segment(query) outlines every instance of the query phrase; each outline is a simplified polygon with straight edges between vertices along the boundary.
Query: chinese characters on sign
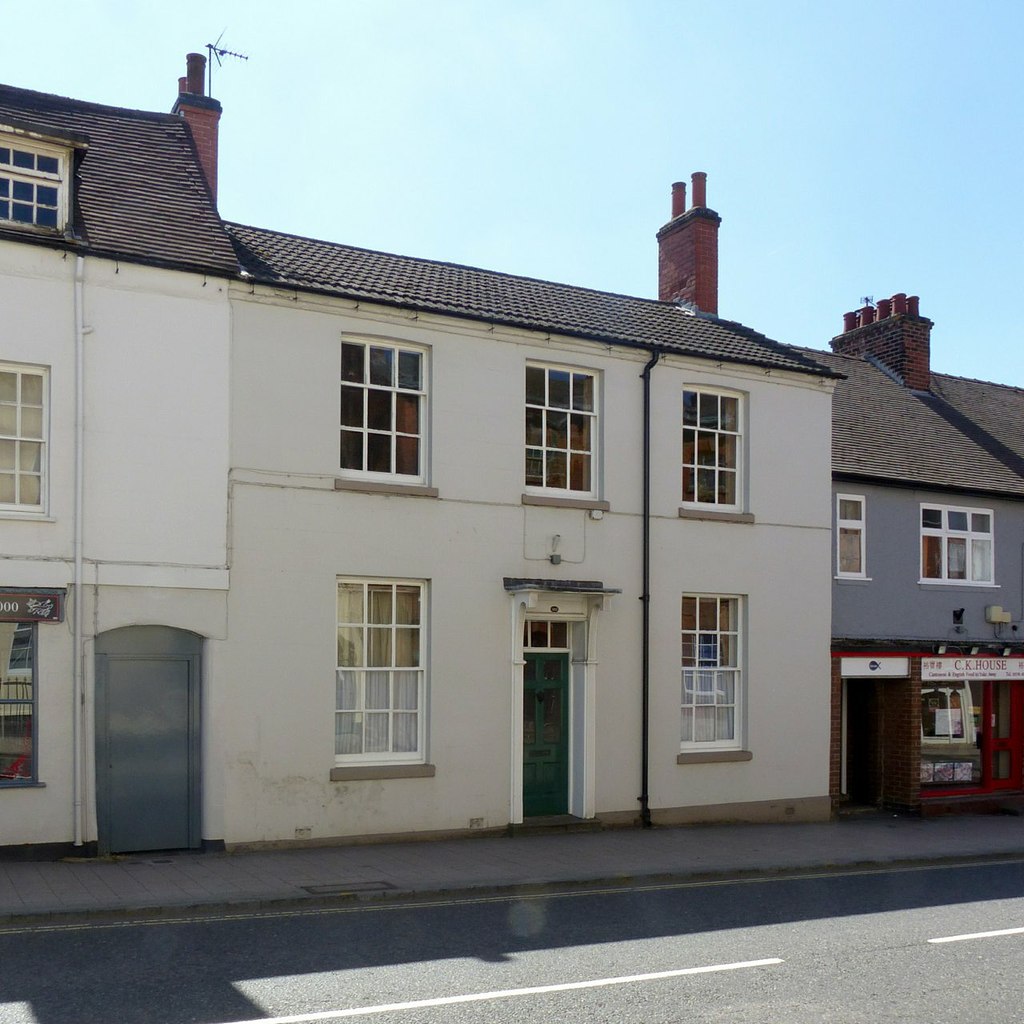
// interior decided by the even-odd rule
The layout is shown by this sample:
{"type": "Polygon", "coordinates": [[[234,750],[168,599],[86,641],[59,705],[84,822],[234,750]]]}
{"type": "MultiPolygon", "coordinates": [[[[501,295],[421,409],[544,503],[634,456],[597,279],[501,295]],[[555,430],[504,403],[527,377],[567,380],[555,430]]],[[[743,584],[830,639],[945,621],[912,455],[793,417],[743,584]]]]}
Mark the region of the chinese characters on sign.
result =
{"type": "Polygon", "coordinates": [[[61,590],[48,591],[0,592],[0,621],[12,622],[28,622],[32,621],[59,622],[63,621],[65,592],[61,590]]]}

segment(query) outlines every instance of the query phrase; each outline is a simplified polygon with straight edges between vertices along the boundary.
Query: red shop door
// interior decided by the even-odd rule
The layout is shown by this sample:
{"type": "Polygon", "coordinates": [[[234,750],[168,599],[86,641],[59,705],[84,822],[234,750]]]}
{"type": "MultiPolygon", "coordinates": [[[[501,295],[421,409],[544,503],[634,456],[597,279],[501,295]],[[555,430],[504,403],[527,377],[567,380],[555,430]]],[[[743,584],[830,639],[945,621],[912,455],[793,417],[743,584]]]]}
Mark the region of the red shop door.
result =
{"type": "Polygon", "coordinates": [[[982,754],[983,758],[983,777],[991,790],[1020,789],[1022,785],[1022,735],[1024,731],[1024,686],[1016,682],[994,681],[985,685],[984,697],[982,754]]]}

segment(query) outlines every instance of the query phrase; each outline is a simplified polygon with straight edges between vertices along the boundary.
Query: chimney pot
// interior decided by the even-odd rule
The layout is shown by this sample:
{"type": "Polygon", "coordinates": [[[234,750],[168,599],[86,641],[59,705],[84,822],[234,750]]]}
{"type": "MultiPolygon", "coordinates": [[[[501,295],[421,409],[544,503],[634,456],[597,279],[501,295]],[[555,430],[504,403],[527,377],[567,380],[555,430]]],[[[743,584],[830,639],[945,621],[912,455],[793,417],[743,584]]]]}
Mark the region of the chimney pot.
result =
{"type": "Polygon", "coordinates": [[[707,176],[706,172],[697,171],[692,173],[691,177],[692,185],[692,199],[694,208],[702,208],[706,207],[706,182],[707,176]]]}
{"type": "Polygon", "coordinates": [[[686,184],[678,181],[672,185],[672,217],[657,233],[659,249],[658,262],[658,298],[665,302],[685,302],[705,313],[718,315],[718,233],[721,217],[705,206],[705,172],[696,172],[691,176],[693,206],[686,210],[686,184]]]}
{"type": "Polygon", "coordinates": [[[178,86],[179,96],[187,93],[187,77],[181,76],[178,80],[178,86]]]}
{"type": "Polygon", "coordinates": [[[843,332],[846,333],[857,328],[858,324],[858,313],[850,311],[843,314],[843,332]]]}
{"type": "Polygon", "coordinates": [[[912,316],[919,316],[919,296],[907,296],[907,313],[912,316]]]}
{"type": "Polygon", "coordinates": [[[877,303],[877,319],[882,320],[887,319],[891,314],[891,300],[887,299],[880,299],[877,303]]]}
{"type": "Polygon", "coordinates": [[[866,326],[874,322],[875,318],[875,309],[867,304],[859,312],[859,316],[860,326],[866,326]]]}
{"type": "Polygon", "coordinates": [[[673,219],[685,213],[686,209],[686,191],[687,187],[685,182],[675,182],[672,186],[672,200],[671,215],[673,219]]]}
{"type": "Polygon", "coordinates": [[[907,313],[907,297],[905,293],[895,293],[892,298],[892,311],[894,315],[901,315],[907,313]]]}
{"type": "Polygon", "coordinates": [[[202,54],[194,53],[189,53],[186,58],[187,66],[187,90],[189,94],[200,96],[204,95],[204,82],[207,59],[202,54]]]}

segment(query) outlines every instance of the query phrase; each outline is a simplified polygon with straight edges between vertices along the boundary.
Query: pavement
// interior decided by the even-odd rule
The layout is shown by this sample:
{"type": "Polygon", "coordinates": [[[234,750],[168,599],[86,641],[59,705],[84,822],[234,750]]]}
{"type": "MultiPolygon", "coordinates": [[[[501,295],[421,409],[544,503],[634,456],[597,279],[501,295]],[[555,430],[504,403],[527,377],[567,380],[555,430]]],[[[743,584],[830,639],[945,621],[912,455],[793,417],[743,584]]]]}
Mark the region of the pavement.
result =
{"type": "Polygon", "coordinates": [[[66,921],[81,917],[265,912],[290,908],[311,909],[353,899],[408,899],[585,886],[677,882],[850,869],[950,863],[978,860],[1024,860],[1024,816],[990,815],[921,818],[877,814],[822,823],[708,825],[570,833],[474,837],[444,840],[327,846],[228,853],[179,852],[54,861],[0,862],[0,927],[66,921]]]}

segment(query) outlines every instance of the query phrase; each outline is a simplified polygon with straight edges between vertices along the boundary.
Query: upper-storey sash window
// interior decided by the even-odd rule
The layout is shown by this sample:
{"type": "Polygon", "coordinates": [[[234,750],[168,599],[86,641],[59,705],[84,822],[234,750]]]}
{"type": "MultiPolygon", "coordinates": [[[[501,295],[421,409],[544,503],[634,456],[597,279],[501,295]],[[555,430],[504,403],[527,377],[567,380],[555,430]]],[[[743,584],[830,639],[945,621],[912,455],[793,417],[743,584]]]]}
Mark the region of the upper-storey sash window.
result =
{"type": "Polygon", "coordinates": [[[20,225],[52,229],[63,229],[67,210],[66,182],[67,155],[57,148],[11,140],[0,136],[0,220],[20,225]]]}
{"type": "Polygon", "coordinates": [[[685,389],[683,393],[682,466],[682,499],[684,503],[733,511],[741,506],[740,481],[742,449],[741,401],[739,396],[715,391],[685,389]]]}
{"type": "Polygon", "coordinates": [[[0,511],[41,512],[45,506],[46,458],[46,409],[47,375],[44,369],[0,364],[0,511]]]}
{"type": "Polygon", "coordinates": [[[921,579],[968,583],[993,583],[993,514],[991,509],[921,505],[921,579]]]}
{"type": "Polygon", "coordinates": [[[340,467],[343,472],[412,482],[424,480],[425,366],[425,353],[421,350],[394,344],[345,341],[341,348],[340,467]]]}
{"type": "Polygon", "coordinates": [[[525,447],[525,483],[527,487],[568,494],[592,495],[596,493],[595,453],[597,412],[594,375],[570,367],[527,365],[526,370],[525,447]]]}

